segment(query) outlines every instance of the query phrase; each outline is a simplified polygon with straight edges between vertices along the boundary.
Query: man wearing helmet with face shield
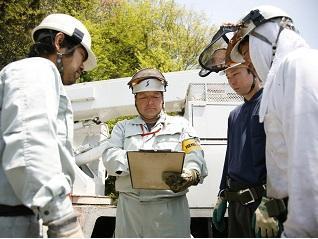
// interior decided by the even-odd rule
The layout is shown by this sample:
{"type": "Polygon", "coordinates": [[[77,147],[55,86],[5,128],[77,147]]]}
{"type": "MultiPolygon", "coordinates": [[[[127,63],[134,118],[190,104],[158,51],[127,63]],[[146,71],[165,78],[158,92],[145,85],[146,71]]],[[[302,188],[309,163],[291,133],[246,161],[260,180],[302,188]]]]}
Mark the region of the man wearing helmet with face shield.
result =
{"type": "MultiPolygon", "coordinates": [[[[318,65],[317,61],[318,51],[310,48],[302,37],[294,31],[291,18],[282,10],[272,6],[261,6],[254,9],[240,21],[242,26],[235,34],[236,41],[230,55],[231,59],[237,62],[244,60],[251,62],[261,79],[265,82],[262,102],[260,108],[260,120],[264,122],[266,137],[266,162],[268,175],[267,180],[267,196],[278,199],[288,198],[288,212],[284,227],[283,237],[318,237],[318,193],[317,189],[318,181],[316,173],[318,169],[318,123],[318,107],[317,100],[318,90],[317,83],[318,65]]],[[[263,224],[267,219],[267,212],[263,207],[256,211],[256,227],[264,231],[263,224]]],[[[274,208],[279,212],[280,206],[274,208]]]]}
{"type": "Polygon", "coordinates": [[[260,203],[262,197],[265,193],[266,174],[265,155],[265,134],[263,124],[259,122],[259,109],[262,93],[262,85],[253,68],[243,63],[235,63],[226,57],[226,52],[230,49],[218,48],[211,53],[213,45],[204,49],[200,57],[208,59],[208,56],[204,57],[203,54],[210,54],[211,61],[212,65],[209,65],[211,71],[220,71],[227,76],[230,86],[236,93],[244,98],[244,103],[233,110],[230,114],[228,120],[228,126],[227,149],[226,154],[217,202],[214,208],[212,221],[217,230],[221,231],[225,231],[225,222],[224,217],[228,201],[228,237],[254,237],[254,232],[251,227],[253,214],[260,203]],[[219,61],[215,63],[216,56],[219,61]],[[222,52],[224,56],[220,58],[222,52]]]}
{"type": "Polygon", "coordinates": [[[1,132],[0,201],[0,237],[43,237],[39,218],[48,228],[48,237],[83,237],[82,232],[69,197],[74,179],[74,170],[76,166],[72,151],[73,119],[71,103],[67,96],[63,85],[69,85],[74,83],[84,70],[90,70],[96,66],[96,59],[91,49],[91,38],[85,26],[78,20],[68,15],[62,14],[50,14],[32,32],[34,43],[30,51],[28,58],[14,62],[6,66],[0,73],[1,111],[1,132]]]}
{"type": "Polygon", "coordinates": [[[125,120],[117,123],[111,133],[110,144],[103,154],[103,161],[109,175],[116,176],[116,189],[119,193],[119,197],[116,214],[116,220],[115,237],[190,237],[190,214],[186,195],[189,186],[204,182],[203,178],[208,175],[206,165],[197,135],[186,119],[178,116],[169,116],[164,111],[164,100],[163,95],[166,90],[167,82],[161,72],[155,69],[146,68],[137,72],[128,84],[135,96],[135,103],[139,116],[130,120],[125,120]],[[166,150],[179,151],[184,150],[186,154],[184,162],[183,173],[164,172],[162,177],[171,190],[134,189],[131,184],[127,156],[127,151],[140,150],[166,150]]]}

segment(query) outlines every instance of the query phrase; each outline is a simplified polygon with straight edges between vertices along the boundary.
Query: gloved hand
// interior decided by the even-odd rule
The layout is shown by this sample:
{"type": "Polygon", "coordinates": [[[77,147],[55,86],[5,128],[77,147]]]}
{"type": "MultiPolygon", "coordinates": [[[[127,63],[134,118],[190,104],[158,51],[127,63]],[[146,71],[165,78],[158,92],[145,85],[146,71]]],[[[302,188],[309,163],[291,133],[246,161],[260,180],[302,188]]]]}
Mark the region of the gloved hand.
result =
{"type": "Polygon", "coordinates": [[[176,172],[163,172],[162,177],[165,182],[170,188],[174,193],[180,192],[186,190],[189,186],[193,185],[197,185],[199,183],[200,179],[199,172],[198,174],[197,170],[191,169],[192,170],[187,169],[183,169],[183,171],[181,174],[176,172]]]}
{"type": "Polygon", "coordinates": [[[47,225],[48,227],[47,235],[51,238],[61,238],[65,237],[74,238],[83,238],[84,236],[76,215],[74,213],[70,213],[70,214],[56,220],[52,221],[47,225]]]}
{"type": "Polygon", "coordinates": [[[225,224],[224,217],[226,210],[227,206],[227,202],[224,197],[218,196],[218,198],[215,206],[213,211],[212,222],[217,230],[221,232],[223,232],[225,229],[225,224]]]}
{"type": "Polygon", "coordinates": [[[277,219],[273,217],[269,217],[267,209],[265,205],[265,203],[269,201],[270,199],[266,197],[262,197],[261,203],[260,204],[254,213],[252,220],[252,228],[255,232],[255,236],[258,237],[279,237],[282,231],[282,225],[277,219]]]}

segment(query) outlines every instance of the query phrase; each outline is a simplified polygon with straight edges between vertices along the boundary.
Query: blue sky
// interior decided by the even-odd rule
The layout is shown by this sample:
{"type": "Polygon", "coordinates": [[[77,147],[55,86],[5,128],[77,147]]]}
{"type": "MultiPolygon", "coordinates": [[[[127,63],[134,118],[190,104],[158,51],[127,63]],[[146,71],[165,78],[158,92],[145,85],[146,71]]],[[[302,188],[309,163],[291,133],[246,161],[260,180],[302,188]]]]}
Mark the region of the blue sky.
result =
{"type": "Polygon", "coordinates": [[[318,49],[318,0],[217,0],[174,0],[179,4],[184,5],[187,9],[191,9],[197,12],[205,14],[208,18],[210,23],[213,24],[219,25],[225,22],[236,22],[247,13],[250,9],[260,5],[273,5],[278,7],[285,11],[293,18],[296,28],[311,47],[318,49]]]}

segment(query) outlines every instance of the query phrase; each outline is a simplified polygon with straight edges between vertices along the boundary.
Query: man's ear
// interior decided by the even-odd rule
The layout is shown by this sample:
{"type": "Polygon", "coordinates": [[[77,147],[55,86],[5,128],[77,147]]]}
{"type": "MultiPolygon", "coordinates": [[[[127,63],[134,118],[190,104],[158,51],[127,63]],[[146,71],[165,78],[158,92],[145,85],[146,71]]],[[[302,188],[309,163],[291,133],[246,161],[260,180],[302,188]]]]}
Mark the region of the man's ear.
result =
{"type": "Polygon", "coordinates": [[[61,52],[62,47],[63,49],[62,44],[63,40],[64,42],[65,37],[64,33],[60,32],[58,32],[55,37],[54,42],[54,46],[57,52],[61,52]]]}

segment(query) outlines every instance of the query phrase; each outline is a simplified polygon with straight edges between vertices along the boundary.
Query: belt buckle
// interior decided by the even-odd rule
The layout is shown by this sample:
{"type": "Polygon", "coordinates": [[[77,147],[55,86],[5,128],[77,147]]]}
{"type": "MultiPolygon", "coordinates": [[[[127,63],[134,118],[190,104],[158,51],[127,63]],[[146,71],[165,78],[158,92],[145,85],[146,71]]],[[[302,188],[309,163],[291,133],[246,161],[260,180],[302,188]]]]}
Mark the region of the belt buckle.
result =
{"type": "Polygon", "coordinates": [[[241,204],[246,205],[247,205],[255,202],[255,199],[251,190],[249,189],[251,188],[247,188],[247,189],[240,190],[239,193],[241,195],[246,192],[250,192],[249,193],[251,197],[251,200],[247,202],[241,204]]]}

